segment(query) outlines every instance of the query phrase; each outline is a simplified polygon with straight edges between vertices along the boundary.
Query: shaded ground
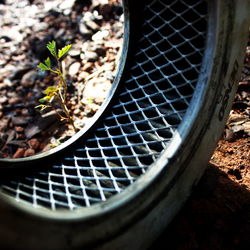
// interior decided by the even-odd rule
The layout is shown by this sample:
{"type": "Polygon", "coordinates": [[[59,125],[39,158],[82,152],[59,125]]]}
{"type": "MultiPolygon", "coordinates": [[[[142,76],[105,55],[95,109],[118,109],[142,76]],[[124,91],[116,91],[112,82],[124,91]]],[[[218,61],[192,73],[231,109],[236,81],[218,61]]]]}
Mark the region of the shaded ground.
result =
{"type": "Polygon", "coordinates": [[[156,242],[153,249],[161,250],[165,249],[172,250],[186,250],[197,249],[208,250],[212,249],[225,250],[238,250],[249,249],[250,239],[250,192],[246,188],[231,180],[227,173],[223,171],[217,166],[210,164],[195,191],[180,212],[160,238],[156,242]]]}

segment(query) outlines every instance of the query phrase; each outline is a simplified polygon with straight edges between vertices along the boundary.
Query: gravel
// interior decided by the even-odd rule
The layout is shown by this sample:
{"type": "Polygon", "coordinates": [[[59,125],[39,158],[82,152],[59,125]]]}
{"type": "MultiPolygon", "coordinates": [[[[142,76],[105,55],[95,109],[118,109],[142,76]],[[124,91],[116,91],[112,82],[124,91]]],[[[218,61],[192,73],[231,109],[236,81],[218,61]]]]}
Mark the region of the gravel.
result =
{"type": "Polygon", "coordinates": [[[72,128],[69,124],[60,122],[56,113],[39,113],[35,107],[39,104],[38,100],[44,96],[43,92],[47,87],[55,84],[57,79],[54,75],[39,71],[36,66],[50,55],[45,45],[50,41],[55,40],[59,48],[72,43],[72,48],[67,57],[63,60],[69,88],[68,103],[76,125],[80,129],[87,124],[105,99],[110,88],[119,62],[118,58],[122,43],[123,25],[122,6],[119,0],[90,0],[86,1],[68,0],[56,0],[50,1],[34,0],[26,1],[5,0],[0,2],[0,19],[1,30],[0,39],[0,152],[1,157],[10,158],[26,157],[50,149],[73,135],[72,128]],[[30,146],[30,140],[36,140],[39,146],[34,148],[30,146]],[[9,140],[8,145],[5,140],[9,140]]]}

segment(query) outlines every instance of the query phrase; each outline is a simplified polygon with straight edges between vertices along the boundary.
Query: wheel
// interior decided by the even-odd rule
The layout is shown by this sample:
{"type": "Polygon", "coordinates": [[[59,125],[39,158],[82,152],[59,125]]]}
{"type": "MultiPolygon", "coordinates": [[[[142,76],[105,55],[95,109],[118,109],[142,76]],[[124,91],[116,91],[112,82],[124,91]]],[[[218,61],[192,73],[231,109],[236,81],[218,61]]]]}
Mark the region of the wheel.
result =
{"type": "Polygon", "coordinates": [[[200,178],[223,130],[236,89],[244,57],[244,50],[247,40],[249,22],[248,17],[249,6],[247,1],[199,1],[182,0],[178,1],[156,0],[135,1],[124,0],[124,10],[126,18],[123,54],[115,81],[109,97],[94,120],[92,125],[81,132],[63,148],[49,154],[42,159],[30,159],[20,162],[2,161],[1,166],[2,176],[1,180],[0,207],[1,220],[0,231],[1,247],[13,249],[73,249],[77,248],[92,249],[146,249],[159,235],[178,211],[200,178]]]}

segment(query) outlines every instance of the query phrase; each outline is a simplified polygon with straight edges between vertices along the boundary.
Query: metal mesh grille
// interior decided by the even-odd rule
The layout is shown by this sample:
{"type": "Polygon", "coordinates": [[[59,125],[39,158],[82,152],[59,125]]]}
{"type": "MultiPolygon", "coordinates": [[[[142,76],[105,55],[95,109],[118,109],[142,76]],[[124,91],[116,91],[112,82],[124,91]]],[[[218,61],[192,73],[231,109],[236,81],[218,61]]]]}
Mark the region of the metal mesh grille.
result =
{"type": "Polygon", "coordinates": [[[79,207],[85,207],[103,201],[125,189],[147,170],[148,166],[153,163],[170,142],[188,107],[197,83],[205,43],[207,6],[205,1],[176,1],[150,0],[145,2],[141,17],[143,20],[139,39],[136,45],[136,51],[126,74],[124,89],[118,97],[114,106],[107,114],[102,123],[89,138],[82,141],[81,147],[76,148],[72,154],[61,160],[60,164],[46,167],[46,170],[38,173],[31,173],[25,176],[13,177],[2,182],[1,190],[19,201],[26,201],[36,207],[45,207],[53,210],[60,209],[75,209],[79,207]]]}

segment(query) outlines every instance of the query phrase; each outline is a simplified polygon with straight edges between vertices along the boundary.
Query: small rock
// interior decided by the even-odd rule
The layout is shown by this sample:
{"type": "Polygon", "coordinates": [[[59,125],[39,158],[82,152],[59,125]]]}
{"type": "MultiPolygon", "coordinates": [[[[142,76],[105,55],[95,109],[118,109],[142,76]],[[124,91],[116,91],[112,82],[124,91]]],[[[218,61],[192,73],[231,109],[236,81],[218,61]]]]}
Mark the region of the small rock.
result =
{"type": "Polygon", "coordinates": [[[84,22],[88,21],[92,21],[94,18],[94,14],[92,12],[88,11],[86,12],[85,12],[81,21],[84,22]]]}
{"type": "Polygon", "coordinates": [[[80,56],[81,51],[79,50],[81,49],[73,49],[69,51],[68,54],[72,57],[76,57],[80,56]]]}
{"type": "Polygon", "coordinates": [[[88,62],[96,62],[98,59],[98,54],[96,52],[88,51],[86,53],[85,51],[83,58],[84,56],[84,59],[88,62]]]}
{"type": "Polygon", "coordinates": [[[73,113],[75,115],[79,115],[81,112],[82,111],[78,108],[74,110],[73,113]]]}
{"type": "Polygon", "coordinates": [[[88,28],[95,32],[99,30],[100,26],[98,24],[91,20],[88,20],[84,22],[87,28],[88,28]]]}
{"type": "Polygon", "coordinates": [[[91,38],[91,37],[93,34],[93,32],[88,29],[84,23],[80,23],[79,27],[79,31],[82,36],[87,39],[91,38]]]}
{"type": "Polygon", "coordinates": [[[16,104],[21,102],[21,98],[16,96],[14,97],[12,97],[8,99],[8,103],[11,105],[16,104]]]}
{"type": "Polygon", "coordinates": [[[65,28],[62,28],[60,29],[56,32],[54,36],[56,40],[57,39],[61,39],[61,36],[62,38],[65,34],[65,28]]]}
{"type": "Polygon", "coordinates": [[[234,132],[230,129],[225,129],[224,139],[227,141],[233,141],[234,139],[234,132]]]}
{"type": "Polygon", "coordinates": [[[16,80],[22,78],[24,74],[28,72],[30,69],[31,71],[31,67],[27,67],[29,66],[25,67],[18,68],[11,74],[9,78],[10,78],[11,81],[16,80]]]}
{"type": "Polygon", "coordinates": [[[25,87],[30,87],[34,85],[34,83],[38,76],[37,73],[37,71],[33,70],[30,71],[23,75],[22,79],[21,80],[21,85],[25,87]]]}
{"type": "Polygon", "coordinates": [[[6,64],[6,60],[4,60],[0,59],[0,66],[4,66],[6,64]]]}
{"type": "Polygon", "coordinates": [[[122,14],[119,19],[120,22],[123,23],[124,23],[125,18],[124,15],[125,14],[122,14]]]}
{"type": "Polygon", "coordinates": [[[97,79],[92,79],[87,82],[86,83],[85,88],[83,94],[84,97],[97,98],[101,98],[105,99],[108,92],[111,86],[111,82],[109,81],[104,77],[101,77],[97,79]]]}
{"type": "MultiPolygon", "coordinates": [[[[78,79],[79,81],[84,80],[90,75],[88,72],[83,71],[83,72],[80,73],[78,77],[78,79]]],[[[81,88],[81,87],[80,86],[80,88],[81,88]]],[[[84,88],[83,87],[83,89],[84,89],[84,88]]]]}
{"type": "Polygon", "coordinates": [[[59,6],[60,9],[62,10],[71,9],[73,6],[75,2],[75,0],[64,0],[59,6]]]}
{"type": "Polygon", "coordinates": [[[83,119],[77,119],[74,123],[75,127],[79,129],[83,128],[85,124],[86,121],[83,119]]]}
{"type": "Polygon", "coordinates": [[[16,126],[15,129],[16,132],[21,133],[24,131],[24,128],[20,126],[16,126]]]}
{"type": "Polygon", "coordinates": [[[18,116],[15,116],[11,117],[11,119],[12,123],[16,126],[24,126],[28,124],[31,118],[31,117],[18,116]]]}
{"type": "Polygon", "coordinates": [[[40,141],[39,143],[38,139],[34,138],[30,140],[29,139],[28,144],[30,147],[31,148],[35,150],[39,148],[40,146],[40,141]]]}
{"type": "Polygon", "coordinates": [[[64,15],[67,16],[71,14],[71,9],[65,9],[63,12],[64,15]]]}
{"type": "Polygon", "coordinates": [[[6,102],[7,102],[8,98],[5,96],[0,96],[0,103],[2,104],[6,102]]]}
{"type": "Polygon", "coordinates": [[[35,150],[31,148],[30,148],[26,150],[25,151],[23,156],[25,157],[28,157],[34,155],[35,154],[35,150]]]}
{"type": "Polygon", "coordinates": [[[21,110],[21,114],[25,116],[27,116],[29,113],[28,109],[25,108],[21,110]]]}
{"type": "Polygon", "coordinates": [[[105,75],[105,76],[108,80],[113,81],[115,76],[112,72],[113,71],[106,71],[104,75],[105,75]]]}
{"type": "Polygon", "coordinates": [[[74,62],[76,63],[71,64],[69,68],[69,75],[72,77],[76,75],[78,73],[81,66],[82,65],[78,62],[74,62]]]}
{"type": "Polygon", "coordinates": [[[12,87],[13,86],[13,82],[6,78],[5,78],[2,85],[1,84],[1,88],[5,88],[12,87]]]}
{"type": "Polygon", "coordinates": [[[88,42],[84,42],[81,48],[81,50],[83,53],[89,49],[89,47],[90,47],[88,42]]]}
{"type": "Polygon", "coordinates": [[[34,25],[33,30],[35,32],[46,31],[47,30],[49,26],[48,23],[42,22],[40,23],[36,23],[38,24],[34,25]]]}
{"type": "Polygon", "coordinates": [[[25,134],[26,138],[30,139],[37,134],[41,132],[54,123],[55,123],[58,121],[58,117],[55,111],[51,111],[43,115],[38,119],[37,119],[35,123],[30,123],[25,129],[25,134]]]}
{"type": "Polygon", "coordinates": [[[93,63],[89,62],[88,62],[86,63],[85,63],[82,69],[83,71],[90,72],[93,68],[94,67],[93,63]]]}
{"type": "Polygon", "coordinates": [[[109,31],[107,30],[102,30],[104,31],[99,31],[92,36],[92,40],[94,41],[103,40],[107,38],[108,38],[109,34],[109,31]]]}
{"type": "Polygon", "coordinates": [[[13,156],[13,158],[22,158],[23,157],[26,150],[24,149],[26,148],[18,148],[13,156]]]}
{"type": "Polygon", "coordinates": [[[22,133],[17,133],[16,135],[16,139],[19,140],[24,140],[25,138],[24,134],[22,133]]]}

